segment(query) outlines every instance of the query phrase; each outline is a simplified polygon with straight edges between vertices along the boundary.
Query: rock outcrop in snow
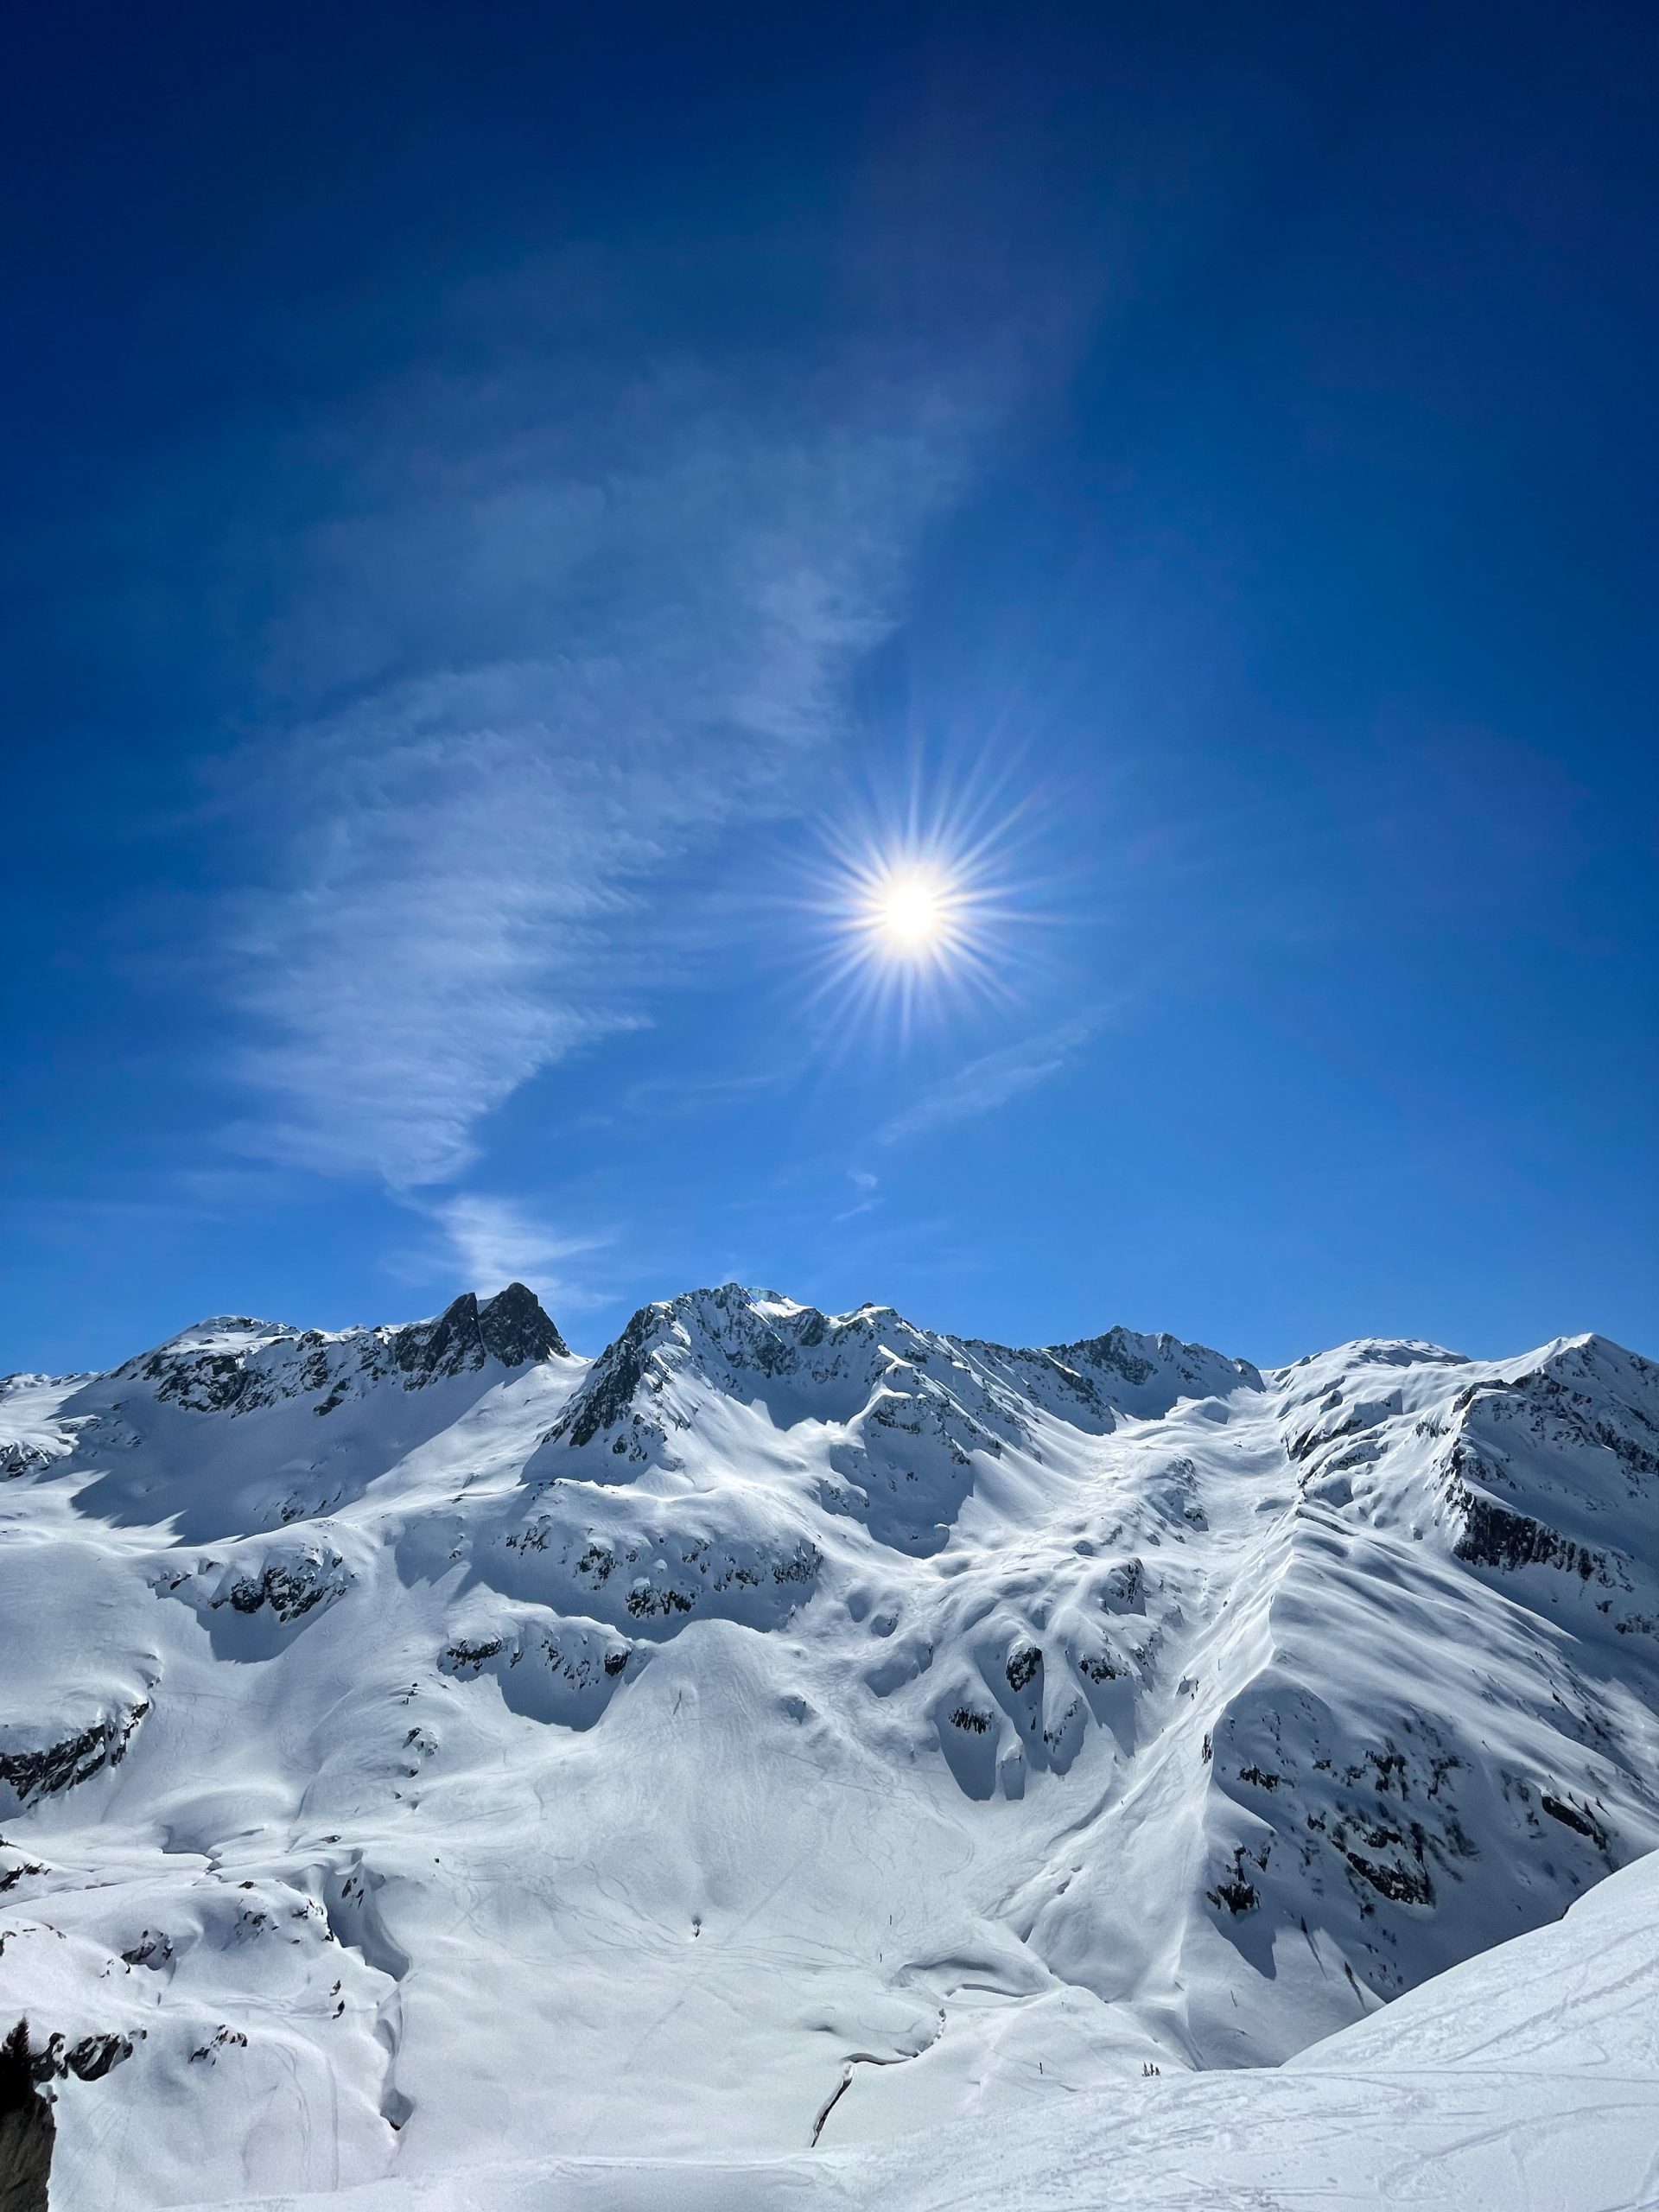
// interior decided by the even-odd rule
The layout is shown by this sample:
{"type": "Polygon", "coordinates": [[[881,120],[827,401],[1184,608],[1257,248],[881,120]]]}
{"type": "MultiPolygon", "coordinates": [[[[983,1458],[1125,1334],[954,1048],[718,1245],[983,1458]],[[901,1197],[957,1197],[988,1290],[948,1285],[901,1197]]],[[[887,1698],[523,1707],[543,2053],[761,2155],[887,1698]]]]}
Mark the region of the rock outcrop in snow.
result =
{"type": "Polygon", "coordinates": [[[37,2089],[26,2020],[17,2020],[0,2044],[0,2212],[48,2212],[49,2180],[54,2137],[53,2112],[37,2089]]]}
{"type": "Polygon", "coordinates": [[[16,2005],[68,2038],[125,2038],[132,2063],[61,2089],[60,2164],[72,2202],[136,2206],[238,2189],[257,2136],[272,2187],[323,2189],[389,2170],[544,2151],[765,2152],[873,2142],[931,2120],[1140,2075],[1281,2060],[1490,1945],[1549,1921],[1611,1870],[1659,1843],[1659,1369],[1595,1337],[1480,1363],[1418,1343],[1357,1343],[1269,1373],[1198,1347],[1124,1331],[1030,1351],[930,1333],[881,1306],[837,1315],[729,1285],[645,1307],[597,1361],[580,1361],[521,1287],[409,1327],[324,1333],[221,1318],[104,1376],[0,1385],[0,1601],[11,1662],[0,1721],[0,1955],[16,2005]]]}

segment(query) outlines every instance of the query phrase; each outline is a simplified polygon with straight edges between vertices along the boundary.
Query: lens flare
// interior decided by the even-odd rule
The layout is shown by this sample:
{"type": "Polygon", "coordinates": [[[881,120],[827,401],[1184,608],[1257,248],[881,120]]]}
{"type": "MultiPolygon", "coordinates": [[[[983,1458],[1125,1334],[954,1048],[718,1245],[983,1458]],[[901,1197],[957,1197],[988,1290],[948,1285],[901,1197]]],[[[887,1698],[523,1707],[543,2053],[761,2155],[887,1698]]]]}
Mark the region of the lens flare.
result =
{"type": "Polygon", "coordinates": [[[942,899],[933,884],[912,878],[895,883],[884,894],[880,911],[880,925],[894,948],[906,953],[924,950],[939,937],[944,919],[942,899]]]}
{"type": "Polygon", "coordinates": [[[952,775],[929,774],[925,762],[888,790],[848,794],[816,824],[817,851],[806,858],[802,884],[786,898],[796,914],[810,918],[806,932],[789,934],[810,966],[803,1007],[822,1016],[830,1053],[859,1051],[879,1033],[920,1033],[993,1004],[1016,1005],[1033,974],[1031,922],[1042,902],[1025,870],[1044,804],[1015,761],[999,772],[958,763],[952,775]]]}
{"type": "Polygon", "coordinates": [[[896,1013],[906,1030],[931,1008],[1000,991],[1008,904],[979,854],[953,849],[939,839],[895,840],[886,849],[874,837],[839,853],[813,903],[827,925],[819,990],[839,1001],[855,1031],[885,1006],[896,1013]]]}
{"type": "Polygon", "coordinates": [[[890,867],[876,861],[869,864],[847,918],[855,931],[865,938],[865,950],[887,961],[916,965],[946,962],[961,949],[970,899],[965,886],[936,866],[925,868],[903,861],[890,867]]]}
{"type": "Polygon", "coordinates": [[[855,965],[900,980],[918,981],[925,969],[939,980],[971,956],[974,941],[975,891],[967,875],[946,855],[900,852],[889,857],[869,853],[851,862],[838,890],[838,926],[844,952],[855,965]]]}

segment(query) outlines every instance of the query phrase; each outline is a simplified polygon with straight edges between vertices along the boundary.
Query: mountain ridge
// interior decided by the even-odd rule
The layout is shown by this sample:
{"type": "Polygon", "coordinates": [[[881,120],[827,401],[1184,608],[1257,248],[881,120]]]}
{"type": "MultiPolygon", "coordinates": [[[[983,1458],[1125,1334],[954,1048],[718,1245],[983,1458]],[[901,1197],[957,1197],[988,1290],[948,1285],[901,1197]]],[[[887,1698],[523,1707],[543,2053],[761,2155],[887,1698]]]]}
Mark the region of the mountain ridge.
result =
{"type": "Polygon", "coordinates": [[[281,2186],[316,2188],[543,2145],[700,2156],[714,2136],[756,2153],[861,2141],[1130,2076],[1275,2062],[1507,1936],[1541,1924],[1659,1838],[1659,1368],[1590,1333],[1492,1363],[1407,1340],[1365,1339],[1273,1370],[1125,1329],[1031,1351],[929,1332],[878,1306],[837,1315],[728,1284],[645,1306],[596,1360],[577,1358],[530,1294],[455,1300],[428,1323],[327,1335],[219,1316],[103,1376],[0,1384],[0,1610],[16,1627],[0,1733],[0,1944],[22,2006],[71,2037],[125,2037],[131,2056],[64,2097],[125,2118],[60,2136],[65,2185],[112,2207],[187,2201],[210,2171],[235,2196],[256,2136],[283,2112],[281,2186]],[[117,2154],[164,2107],[177,2144],[117,2154]],[[525,2038],[559,2049],[559,2068],[520,2080],[525,2038]]]}

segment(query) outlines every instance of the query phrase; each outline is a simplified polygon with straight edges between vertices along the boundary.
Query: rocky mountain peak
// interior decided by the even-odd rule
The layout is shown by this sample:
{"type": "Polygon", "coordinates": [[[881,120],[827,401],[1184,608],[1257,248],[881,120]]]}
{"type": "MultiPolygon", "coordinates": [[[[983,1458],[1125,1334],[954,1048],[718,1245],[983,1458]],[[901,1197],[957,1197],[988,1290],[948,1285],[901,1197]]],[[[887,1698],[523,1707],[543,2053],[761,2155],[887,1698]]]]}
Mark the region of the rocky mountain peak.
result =
{"type": "Polygon", "coordinates": [[[553,1357],[569,1357],[569,1346],[534,1294],[524,1284],[515,1281],[478,1307],[480,1338],[487,1352],[509,1368],[553,1357]]]}
{"type": "Polygon", "coordinates": [[[348,1397],[391,1377],[412,1390],[442,1379],[480,1373],[491,1359],[511,1370],[569,1352],[555,1324],[527,1287],[516,1281],[485,1301],[465,1291],[433,1319],[396,1326],[329,1331],[304,1330],[240,1316],[217,1316],[193,1325],[114,1371],[118,1377],[150,1382],[161,1399],[197,1412],[252,1412],[294,1397],[315,1398],[318,1413],[331,1413],[348,1397]]]}
{"type": "Polygon", "coordinates": [[[462,1293],[432,1321],[411,1325],[393,1332],[389,1340],[395,1364],[413,1382],[477,1370],[489,1357],[511,1368],[556,1355],[568,1356],[569,1347],[534,1294],[517,1281],[482,1304],[474,1292],[462,1293]]]}

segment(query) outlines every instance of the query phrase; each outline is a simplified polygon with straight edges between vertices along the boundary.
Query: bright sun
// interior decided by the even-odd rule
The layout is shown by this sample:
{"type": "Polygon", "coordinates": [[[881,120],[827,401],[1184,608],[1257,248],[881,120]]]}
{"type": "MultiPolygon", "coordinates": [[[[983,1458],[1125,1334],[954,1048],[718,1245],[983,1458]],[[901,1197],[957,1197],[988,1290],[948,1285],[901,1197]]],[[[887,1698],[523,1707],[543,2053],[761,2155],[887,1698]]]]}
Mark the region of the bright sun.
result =
{"type": "Polygon", "coordinates": [[[938,937],[945,918],[939,893],[932,885],[915,877],[895,881],[885,888],[878,901],[880,927],[894,948],[906,950],[920,950],[938,937]]]}
{"type": "MultiPolygon", "coordinates": [[[[895,1016],[901,1031],[988,995],[1008,998],[1012,976],[1027,956],[1010,945],[1012,925],[1024,920],[1029,890],[1008,872],[1027,801],[1010,809],[1005,780],[969,774],[957,795],[929,809],[918,788],[891,794],[886,806],[844,806],[834,825],[825,819],[823,861],[800,903],[821,918],[821,978],[812,1000],[841,996],[849,1009],[895,1016]]],[[[847,1029],[849,1041],[862,1033],[855,1021],[847,1029]]]]}
{"type": "Polygon", "coordinates": [[[851,917],[867,950],[881,966],[919,978],[921,971],[949,969],[969,952],[972,899],[955,874],[923,862],[901,860],[869,868],[851,917]]]}
{"type": "Polygon", "coordinates": [[[1005,989],[1001,975],[1007,959],[1001,926],[1015,911],[1002,867],[999,823],[979,827],[971,819],[940,829],[918,823],[881,835],[880,825],[856,823],[840,832],[810,903],[828,925],[821,995],[846,989],[850,1005],[893,1011],[904,1028],[974,994],[1005,989]]]}

